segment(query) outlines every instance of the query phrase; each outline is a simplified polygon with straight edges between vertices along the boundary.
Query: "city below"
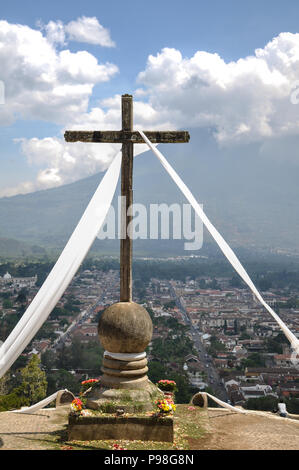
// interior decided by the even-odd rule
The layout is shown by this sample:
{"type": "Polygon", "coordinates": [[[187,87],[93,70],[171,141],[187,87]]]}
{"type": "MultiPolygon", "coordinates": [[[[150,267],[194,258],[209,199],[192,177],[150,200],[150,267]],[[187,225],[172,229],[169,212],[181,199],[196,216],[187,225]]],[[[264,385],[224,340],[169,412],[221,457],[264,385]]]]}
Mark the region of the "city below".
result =
{"type": "MultiPolygon", "coordinates": [[[[246,287],[242,286],[235,287],[235,277],[217,277],[202,276],[183,280],[167,279],[152,277],[145,281],[138,279],[134,282],[134,301],[143,304],[152,317],[154,328],[152,340],[147,351],[150,366],[149,377],[154,380],[179,376],[186,389],[181,400],[188,401],[188,397],[198,390],[210,391],[219,398],[231,404],[244,406],[250,399],[258,399],[270,396],[290,398],[299,396],[299,369],[293,361],[289,344],[277,324],[246,287]],[[169,375],[159,377],[159,373],[169,375]]],[[[119,300],[119,271],[115,269],[102,269],[90,263],[89,269],[80,270],[41,329],[14,366],[16,368],[34,354],[39,355],[48,376],[54,376],[57,384],[57,373],[62,370],[78,382],[83,378],[99,377],[102,352],[98,337],[97,326],[100,315],[105,308],[119,300]],[[74,351],[75,346],[87,350],[77,362],[72,356],[67,360],[67,351],[74,351]],[[98,355],[93,366],[92,358],[98,355]],[[92,355],[86,360],[89,351],[92,355]]],[[[38,291],[37,276],[26,277],[14,276],[7,271],[0,279],[1,318],[0,339],[4,341],[12,328],[38,291]]],[[[299,336],[299,307],[295,300],[299,297],[299,290],[287,288],[271,288],[263,292],[264,300],[277,311],[282,319],[295,335],[299,336]]]]}

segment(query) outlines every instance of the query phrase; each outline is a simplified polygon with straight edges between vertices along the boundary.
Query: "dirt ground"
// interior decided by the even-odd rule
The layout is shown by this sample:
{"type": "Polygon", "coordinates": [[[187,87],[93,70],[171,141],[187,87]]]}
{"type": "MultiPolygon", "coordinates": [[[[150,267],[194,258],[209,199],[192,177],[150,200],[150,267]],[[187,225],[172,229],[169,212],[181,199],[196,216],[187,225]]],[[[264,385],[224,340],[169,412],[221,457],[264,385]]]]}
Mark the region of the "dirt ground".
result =
{"type": "Polygon", "coordinates": [[[208,409],[209,425],[208,433],[202,439],[198,440],[189,439],[190,449],[215,450],[299,450],[299,421],[279,417],[270,413],[258,412],[250,412],[250,414],[243,415],[238,413],[233,413],[227,410],[217,409],[208,409]]]}
{"type": "MultiPolygon", "coordinates": [[[[208,409],[208,418],[203,421],[205,429],[201,436],[193,437],[194,433],[189,434],[187,438],[190,450],[299,450],[299,421],[278,417],[270,413],[254,412],[244,415],[221,409],[208,409]]],[[[41,450],[62,449],[66,431],[67,415],[70,407],[62,407],[55,410],[40,410],[34,414],[0,413],[0,450],[41,450]]]]}
{"type": "Polygon", "coordinates": [[[58,436],[64,432],[69,407],[62,407],[59,409],[43,409],[32,414],[5,412],[0,413],[0,450],[47,450],[52,447],[58,436]]]}

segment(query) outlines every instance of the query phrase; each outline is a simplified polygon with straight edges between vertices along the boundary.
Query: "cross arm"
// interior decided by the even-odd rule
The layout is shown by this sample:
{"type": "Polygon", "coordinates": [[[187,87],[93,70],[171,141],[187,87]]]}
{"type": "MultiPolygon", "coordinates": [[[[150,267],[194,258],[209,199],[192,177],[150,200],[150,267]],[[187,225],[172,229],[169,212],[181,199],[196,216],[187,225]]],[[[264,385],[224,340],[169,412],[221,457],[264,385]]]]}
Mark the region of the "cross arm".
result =
{"type": "MultiPolygon", "coordinates": [[[[142,144],[144,141],[138,131],[124,131],[66,131],[64,135],[66,142],[107,143],[134,143],[142,144]]],[[[187,143],[190,139],[190,134],[186,131],[145,131],[144,133],[152,143],[187,143]]]]}

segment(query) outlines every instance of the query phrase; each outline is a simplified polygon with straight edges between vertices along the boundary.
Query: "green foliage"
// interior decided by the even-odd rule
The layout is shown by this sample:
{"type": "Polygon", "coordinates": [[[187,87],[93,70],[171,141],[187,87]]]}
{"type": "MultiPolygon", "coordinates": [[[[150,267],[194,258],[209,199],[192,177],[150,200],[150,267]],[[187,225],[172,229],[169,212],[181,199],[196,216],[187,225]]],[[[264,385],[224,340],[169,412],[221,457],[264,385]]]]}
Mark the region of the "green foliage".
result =
{"type": "Polygon", "coordinates": [[[148,376],[151,382],[156,383],[161,379],[167,377],[167,369],[165,365],[164,365],[159,361],[151,360],[153,361],[150,361],[148,366],[149,368],[148,376]]]}
{"type": "Polygon", "coordinates": [[[225,345],[218,340],[217,337],[213,336],[211,336],[210,341],[211,344],[208,350],[208,353],[213,356],[215,357],[219,352],[224,352],[227,350],[225,345]]]}
{"type": "Polygon", "coordinates": [[[41,356],[41,363],[44,369],[47,371],[55,368],[57,359],[56,353],[52,350],[51,349],[47,349],[41,356]]]}
{"type": "Polygon", "coordinates": [[[185,333],[188,328],[181,324],[173,317],[167,318],[162,317],[154,319],[154,324],[158,326],[163,326],[167,332],[167,338],[157,338],[153,340],[151,353],[154,358],[149,364],[149,379],[154,383],[164,379],[173,380],[176,382],[178,390],[175,395],[177,403],[189,403],[193,393],[192,389],[187,378],[182,369],[182,373],[177,372],[177,370],[173,370],[171,364],[180,365],[183,367],[185,356],[191,353],[196,354],[193,343],[185,333]]]}
{"type": "Polygon", "coordinates": [[[275,397],[270,395],[268,396],[257,398],[251,398],[247,400],[243,408],[255,410],[269,411],[273,411],[277,409],[277,405],[279,400],[275,397]]]}
{"type": "Polygon", "coordinates": [[[0,412],[5,411],[7,411],[20,408],[23,406],[28,406],[30,403],[28,398],[21,395],[21,391],[16,389],[16,390],[9,394],[8,395],[0,396],[0,412]]]}
{"type": "Polygon", "coordinates": [[[16,360],[12,366],[11,369],[13,371],[18,371],[20,369],[25,367],[27,363],[27,359],[26,356],[22,355],[20,355],[16,360]]]}
{"type": "Polygon", "coordinates": [[[81,385],[79,381],[68,371],[63,369],[60,369],[56,371],[47,371],[47,381],[48,385],[47,390],[47,395],[50,395],[61,389],[66,389],[70,391],[75,395],[79,393],[81,385]]]}
{"type": "Polygon", "coordinates": [[[176,305],[176,304],[175,300],[171,300],[171,301],[164,303],[163,307],[167,310],[169,309],[173,309],[176,305]]]}
{"type": "Polygon", "coordinates": [[[46,321],[43,325],[39,330],[35,336],[36,341],[37,340],[46,339],[54,340],[58,337],[57,336],[54,332],[54,327],[50,323],[46,321]]]}
{"type": "Polygon", "coordinates": [[[283,333],[279,333],[276,337],[266,339],[265,344],[266,350],[273,353],[282,354],[283,350],[282,344],[288,344],[288,341],[283,333]]]}
{"type": "Polygon", "coordinates": [[[150,316],[152,321],[154,321],[154,312],[150,307],[146,307],[146,309],[150,316]]]}
{"type": "Polygon", "coordinates": [[[16,299],[16,302],[22,303],[26,303],[28,294],[28,290],[26,288],[22,288],[19,293],[16,299]]]}
{"type": "Polygon", "coordinates": [[[12,301],[8,299],[4,299],[3,302],[3,308],[5,309],[9,309],[13,307],[13,303],[12,301]]]}
{"type": "Polygon", "coordinates": [[[194,391],[192,389],[187,378],[183,373],[181,374],[172,370],[168,367],[157,361],[149,361],[149,369],[148,376],[151,382],[156,383],[160,380],[168,379],[176,382],[177,390],[175,394],[175,401],[180,404],[185,403],[189,403],[194,391]]]}
{"type": "MultiPolygon", "coordinates": [[[[273,396],[269,395],[269,396],[258,398],[252,398],[248,400],[244,406],[244,408],[249,409],[255,410],[270,411],[276,411],[279,399],[273,396]]],[[[299,399],[294,397],[290,397],[288,398],[284,398],[283,400],[286,405],[287,412],[291,414],[299,414],[299,399]]]]}
{"type": "MultiPolygon", "coordinates": [[[[213,400],[209,397],[207,397],[208,401],[208,407],[215,408],[219,408],[220,406],[213,400]]],[[[204,389],[204,392],[208,393],[213,396],[217,396],[217,393],[209,386],[204,389]]]]}
{"type": "Polygon", "coordinates": [[[57,357],[55,366],[59,369],[85,369],[100,370],[102,363],[103,349],[98,342],[92,341],[86,344],[81,343],[79,339],[74,339],[69,347],[65,346],[57,352],[57,357]]]}
{"type": "Polygon", "coordinates": [[[244,368],[247,367],[251,368],[256,367],[265,367],[265,362],[262,356],[258,353],[251,353],[253,354],[249,354],[247,358],[241,360],[242,365],[244,368]]]}
{"type": "Polygon", "coordinates": [[[180,404],[189,403],[191,398],[194,393],[194,391],[189,383],[188,379],[185,375],[177,373],[178,372],[169,371],[169,372],[166,377],[162,377],[162,378],[166,378],[170,380],[174,380],[176,383],[178,391],[175,394],[175,401],[180,404]]]}
{"type": "Polygon", "coordinates": [[[10,390],[10,385],[11,379],[9,370],[4,376],[0,378],[0,396],[3,395],[8,394],[10,390]]]}
{"type": "Polygon", "coordinates": [[[40,361],[37,355],[33,355],[29,362],[20,372],[20,376],[21,384],[13,389],[11,393],[1,396],[0,397],[0,411],[4,411],[21,408],[23,406],[29,406],[45,398],[47,389],[46,375],[40,368],[40,361]]]}
{"type": "Polygon", "coordinates": [[[239,339],[242,340],[252,339],[251,338],[251,337],[248,333],[244,332],[241,333],[243,334],[241,334],[239,339]]]}
{"type": "Polygon", "coordinates": [[[295,414],[299,415],[299,398],[293,397],[289,397],[291,398],[286,398],[284,399],[288,413],[295,414]]]}
{"type": "Polygon", "coordinates": [[[166,338],[155,338],[152,342],[152,356],[157,357],[164,363],[174,362],[183,364],[184,360],[184,357],[191,353],[196,354],[192,341],[187,337],[178,336],[177,338],[173,339],[170,336],[166,338]]]}
{"type": "Polygon", "coordinates": [[[21,370],[21,374],[22,382],[20,388],[20,393],[28,400],[30,405],[35,403],[45,398],[47,390],[47,383],[46,376],[45,372],[40,369],[40,360],[37,355],[33,355],[26,366],[21,370]]]}

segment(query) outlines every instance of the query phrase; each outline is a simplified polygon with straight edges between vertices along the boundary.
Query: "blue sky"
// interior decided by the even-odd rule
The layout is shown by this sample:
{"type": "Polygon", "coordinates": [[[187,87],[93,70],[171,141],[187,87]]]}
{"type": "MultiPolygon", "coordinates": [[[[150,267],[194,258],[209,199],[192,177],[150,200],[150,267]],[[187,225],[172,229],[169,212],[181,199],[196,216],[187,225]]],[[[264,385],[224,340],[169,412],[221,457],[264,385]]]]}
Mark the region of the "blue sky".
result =
{"type": "MultiPolygon", "coordinates": [[[[212,61],[212,54],[217,54],[226,64],[255,55],[255,49],[263,48],[282,32],[292,33],[291,41],[283,37],[278,45],[272,45],[264,63],[276,67],[277,74],[287,77],[289,89],[296,78],[297,66],[289,73],[289,66],[278,64],[279,51],[287,47],[290,52],[297,46],[299,7],[298,1],[289,0],[285,2],[269,0],[245,2],[235,1],[200,1],[192,0],[181,2],[175,0],[151,1],[85,1],[69,0],[45,2],[32,0],[18,1],[12,0],[1,5],[1,19],[9,23],[11,29],[18,24],[26,26],[33,30],[41,28],[36,23],[47,25],[50,21],[66,25],[81,18],[97,18],[98,23],[109,32],[115,48],[70,39],[63,45],[58,43],[54,46],[58,56],[63,49],[75,54],[79,51],[86,51],[101,64],[111,63],[118,68],[118,72],[110,70],[108,80],[94,79],[82,121],[87,126],[98,122],[86,113],[97,107],[108,112],[107,118],[111,125],[117,125],[115,101],[104,105],[101,101],[125,93],[134,93],[140,87],[148,92],[138,98],[142,103],[150,103],[151,109],[144,110],[146,117],[141,117],[144,108],[140,107],[140,124],[181,126],[179,115],[187,117],[187,110],[179,99],[189,101],[191,94],[179,96],[177,107],[170,103],[170,94],[172,89],[174,102],[180,81],[179,72],[177,82],[169,86],[169,94],[163,92],[158,73],[163,74],[170,63],[170,74],[176,73],[174,67],[192,76],[193,80],[206,80],[210,88],[218,69],[222,73],[221,65],[212,61]],[[161,55],[161,61],[147,65],[149,55],[157,57],[164,49],[180,51],[181,59],[170,52],[161,55]],[[198,65],[195,72],[191,59],[198,51],[203,51],[211,55],[199,59],[205,66],[198,65]],[[145,72],[143,80],[136,81],[140,72],[145,72]]],[[[105,168],[113,156],[113,151],[108,148],[101,163],[97,162],[88,168],[82,168],[82,155],[75,156],[76,164],[61,168],[53,156],[53,140],[60,152],[68,159],[68,149],[63,149],[58,141],[65,125],[79,126],[80,106],[75,110],[76,118],[72,123],[69,113],[64,119],[60,117],[62,109],[58,107],[47,117],[44,110],[41,117],[37,111],[16,113],[15,109],[21,109],[16,101],[12,107],[15,118],[10,120],[4,116],[0,122],[1,151],[0,195],[9,195],[53,186],[69,182],[105,168]],[[39,160],[38,151],[48,153],[53,160],[48,168],[44,158],[39,160]],[[42,174],[37,184],[38,175],[47,170],[49,178],[42,174]],[[23,182],[31,183],[22,187],[23,182]],[[45,142],[46,137],[52,141],[45,142]]],[[[248,119],[225,128],[227,104],[223,95],[220,100],[221,104],[219,114],[213,100],[219,93],[219,86],[227,90],[236,79],[227,78],[226,82],[213,89],[208,97],[203,95],[197,83],[193,91],[198,94],[198,106],[207,109],[206,116],[201,116],[196,122],[185,118],[187,127],[215,126],[218,130],[216,138],[228,141],[242,134],[251,139],[269,139],[270,134],[275,135],[288,131],[296,136],[298,128],[289,130],[298,113],[297,108],[280,104],[276,111],[280,115],[287,116],[285,124],[279,128],[277,116],[259,116],[260,129],[255,128],[253,115],[259,104],[253,90],[243,96],[240,90],[240,80],[232,93],[232,97],[237,90],[236,114],[239,106],[248,109],[248,119]],[[269,125],[270,129],[261,128],[269,125]]],[[[261,92],[261,103],[265,95],[272,94],[261,108],[275,108],[284,81],[277,78],[265,79],[263,74],[261,92]]],[[[0,73],[0,79],[5,83],[11,79],[26,83],[28,71],[21,66],[0,73]]],[[[233,72],[244,77],[244,90],[254,79],[260,81],[262,72],[255,74],[249,70],[233,72]]],[[[10,30],[2,38],[4,49],[8,47],[10,30]]],[[[91,83],[92,78],[82,78],[80,84],[91,83]]],[[[18,100],[23,95],[19,92],[10,99],[18,100]]],[[[0,118],[3,111],[7,105],[0,105],[0,118]]],[[[289,91],[284,91],[284,100],[288,95],[289,91]]],[[[190,103],[190,116],[194,111],[190,103]]],[[[20,61],[20,55],[16,55],[16,61],[20,61]]],[[[96,160],[93,153],[89,158],[96,160]]]]}

